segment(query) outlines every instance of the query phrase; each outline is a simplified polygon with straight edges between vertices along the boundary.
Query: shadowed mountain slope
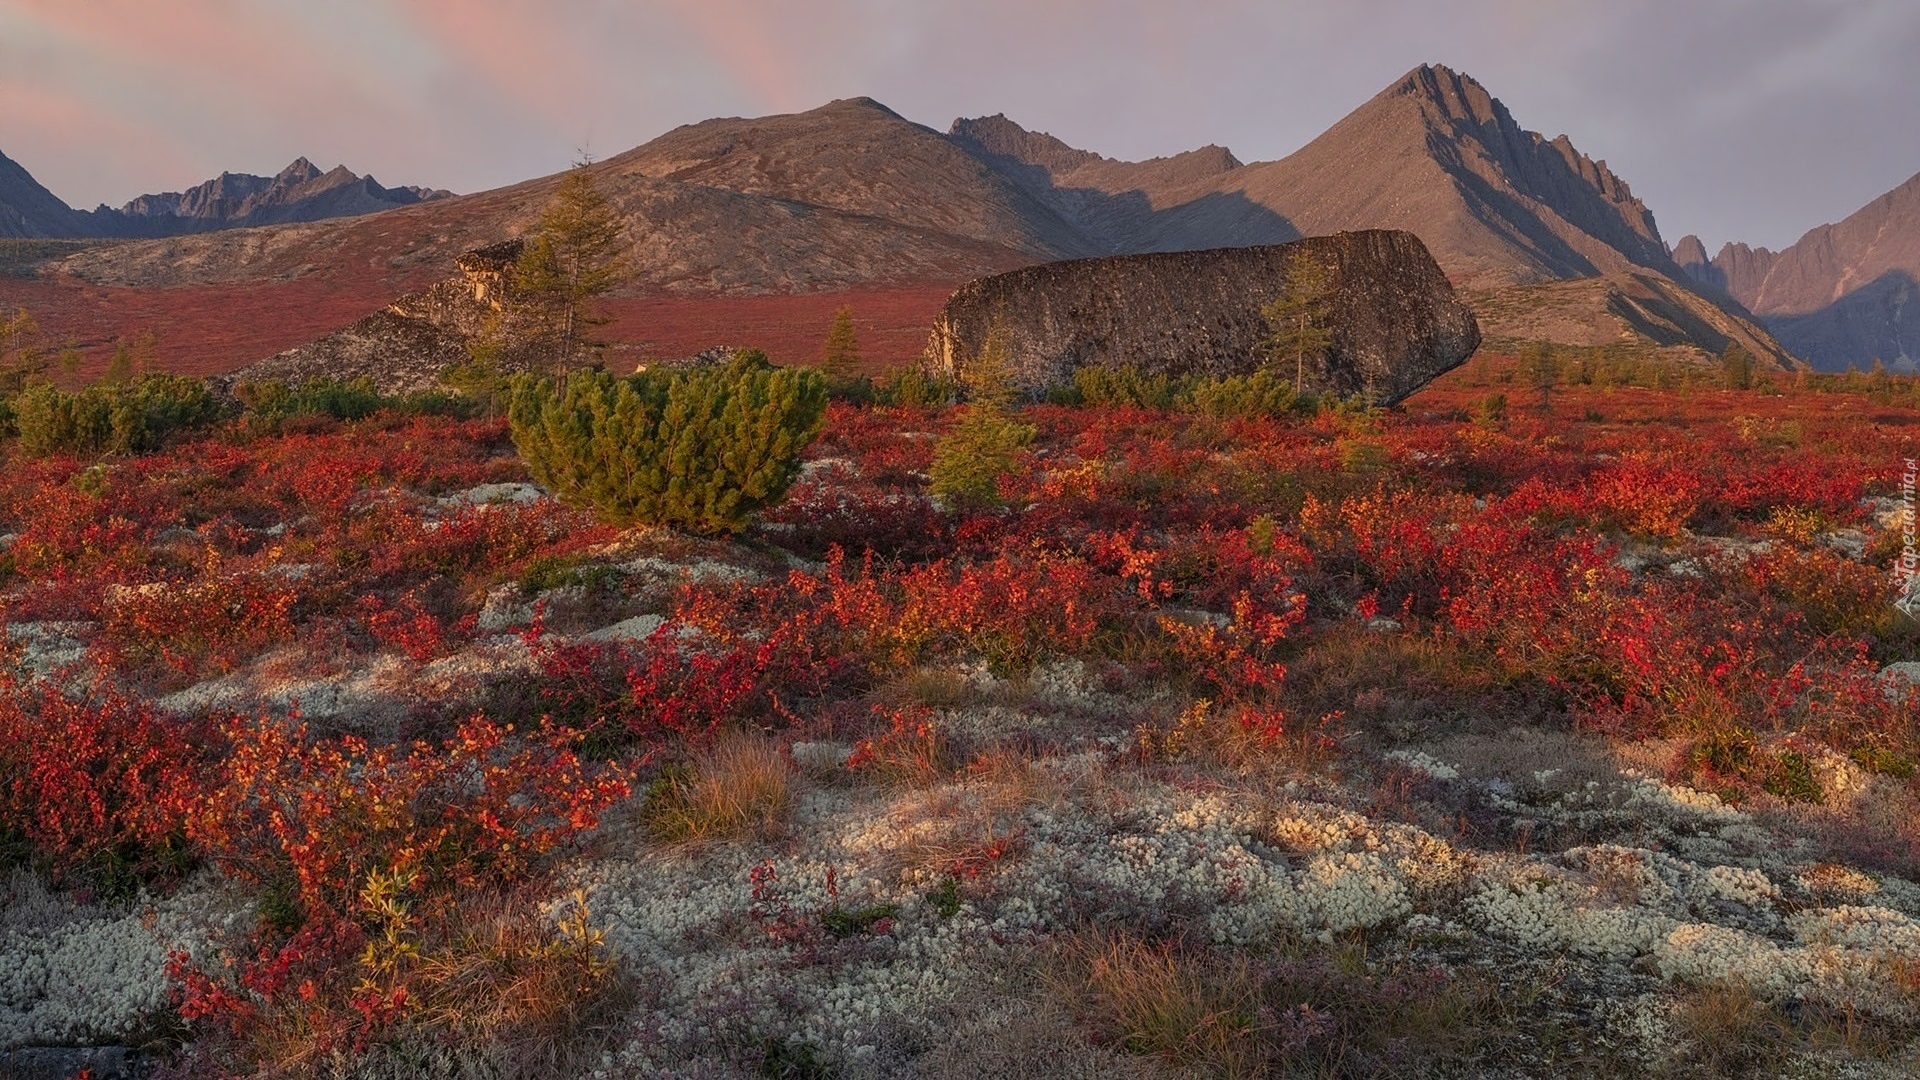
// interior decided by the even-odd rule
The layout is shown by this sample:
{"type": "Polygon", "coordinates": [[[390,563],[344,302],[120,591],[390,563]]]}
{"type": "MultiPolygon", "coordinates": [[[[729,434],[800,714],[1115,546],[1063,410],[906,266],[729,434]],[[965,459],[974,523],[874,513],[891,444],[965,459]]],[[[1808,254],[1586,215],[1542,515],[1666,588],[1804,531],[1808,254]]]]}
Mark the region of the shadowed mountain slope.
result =
{"type": "Polygon", "coordinates": [[[83,217],[37,182],[25,168],[0,153],[0,238],[62,238],[83,235],[78,230],[83,217]]]}

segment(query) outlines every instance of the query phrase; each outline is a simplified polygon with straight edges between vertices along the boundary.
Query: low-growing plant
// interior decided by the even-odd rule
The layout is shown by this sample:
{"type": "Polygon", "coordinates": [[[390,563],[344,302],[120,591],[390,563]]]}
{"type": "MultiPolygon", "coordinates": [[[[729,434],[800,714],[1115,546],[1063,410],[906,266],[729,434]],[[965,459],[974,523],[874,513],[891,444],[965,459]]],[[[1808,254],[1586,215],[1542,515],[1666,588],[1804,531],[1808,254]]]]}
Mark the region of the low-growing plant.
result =
{"type": "Polygon", "coordinates": [[[741,352],[725,365],[682,373],[643,373],[622,380],[602,372],[578,372],[559,382],[522,375],[514,380],[509,414],[514,441],[533,476],[562,499],[592,511],[615,525],[666,524],[704,533],[738,532],[755,511],[778,500],[798,474],[800,454],[819,432],[827,404],[824,378],[814,370],[774,370],[759,353],[741,352]]]}
{"type": "Polygon", "coordinates": [[[882,405],[923,409],[943,408],[953,403],[959,392],[958,384],[954,379],[929,375],[916,367],[898,368],[874,385],[874,400],[882,405]]]}
{"type": "Polygon", "coordinates": [[[1177,942],[1151,944],[1132,937],[1091,934],[1069,945],[1059,989],[1079,1000],[1098,1030],[1132,1053],[1155,1056],[1184,1069],[1219,1077],[1310,1076],[1387,1077],[1427,1073],[1444,1064],[1469,1061],[1483,1030],[1500,1022],[1497,988],[1490,980],[1407,964],[1381,966],[1367,961],[1362,944],[1286,949],[1265,960],[1177,942]]]}
{"type": "Polygon", "coordinates": [[[644,814],[650,833],[666,842],[698,842],[751,834],[770,834],[779,827],[792,799],[791,763],[770,738],[752,733],[723,734],[711,748],[698,754],[686,768],[668,771],[651,787],[644,814]]]}
{"type": "Polygon", "coordinates": [[[278,433],[290,421],[299,417],[318,416],[343,421],[361,420],[372,415],[388,403],[368,377],[345,380],[328,377],[311,377],[293,384],[278,380],[237,383],[233,390],[234,396],[246,409],[245,428],[254,435],[278,433]]]}

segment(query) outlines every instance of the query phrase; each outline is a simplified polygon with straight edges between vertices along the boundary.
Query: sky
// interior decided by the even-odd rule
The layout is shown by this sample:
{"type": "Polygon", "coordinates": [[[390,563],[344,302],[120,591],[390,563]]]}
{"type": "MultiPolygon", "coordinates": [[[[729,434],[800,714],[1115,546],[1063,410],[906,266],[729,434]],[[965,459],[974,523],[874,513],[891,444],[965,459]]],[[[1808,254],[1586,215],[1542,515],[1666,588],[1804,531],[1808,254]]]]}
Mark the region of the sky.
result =
{"type": "Polygon", "coordinates": [[[1920,2],[1900,0],[865,0],[0,0],[0,148],[68,203],[84,208],[192,185],[223,171],[274,173],[298,156],[375,175],[381,182],[477,191],[561,170],[583,149],[603,158],[699,119],[801,111],[840,97],[871,95],[911,119],[943,131],[955,117],[997,113],[1105,155],[1137,160],[1218,142],[1247,162],[1284,157],[1419,63],[1443,63],[1477,77],[1530,129],[1569,136],[1588,155],[1606,160],[1651,208],[1669,244],[1692,231],[1714,250],[1726,239],[1781,248],[1815,225],[1840,219],[1920,170],[1920,2]]]}

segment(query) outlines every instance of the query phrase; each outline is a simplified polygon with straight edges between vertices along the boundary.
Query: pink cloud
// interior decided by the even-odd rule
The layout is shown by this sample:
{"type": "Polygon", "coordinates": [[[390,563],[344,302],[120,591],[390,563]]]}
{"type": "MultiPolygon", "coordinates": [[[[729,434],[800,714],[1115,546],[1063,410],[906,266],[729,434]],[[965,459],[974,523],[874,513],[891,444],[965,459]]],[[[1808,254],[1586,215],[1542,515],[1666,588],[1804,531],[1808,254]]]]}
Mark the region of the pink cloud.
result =
{"type": "Polygon", "coordinates": [[[820,49],[820,37],[845,39],[859,33],[839,4],[809,4],[791,8],[773,8],[747,0],[663,0],[662,7],[683,27],[701,40],[712,59],[762,107],[779,111],[794,111],[820,104],[805,67],[807,58],[844,65],[847,56],[820,49]]]}
{"type": "Polygon", "coordinates": [[[507,102],[548,123],[575,123],[608,93],[595,63],[582,62],[580,43],[565,33],[565,13],[537,0],[502,0],[482,9],[464,0],[399,0],[397,5],[413,31],[439,48],[455,76],[469,76],[493,88],[507,102]]]}

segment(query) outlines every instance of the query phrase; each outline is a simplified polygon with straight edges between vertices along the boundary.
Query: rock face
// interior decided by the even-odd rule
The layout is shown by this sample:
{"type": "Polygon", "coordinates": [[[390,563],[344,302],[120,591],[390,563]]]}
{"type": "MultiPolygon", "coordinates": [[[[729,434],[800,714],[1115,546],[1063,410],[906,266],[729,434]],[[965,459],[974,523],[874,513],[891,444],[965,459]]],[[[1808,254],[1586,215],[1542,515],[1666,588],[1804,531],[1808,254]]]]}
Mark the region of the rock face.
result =
{"type": "Polygon", "coordinates": [[[1649,210],[1608,166],[1581,153],[1565,134],[1551,139],[1525,128],[1479,81],[1442,65],[1418,67],[1285,159],[1243,165],[1218,146],[1148,163],[1111,162],[998,117],[957,121],[951,135],[1112,252],[1168,251],[1272,243],[1354,229],[1403,229],[1417,233],[1456,285],[1481,289],[1643,269],[1679,276],[1649,210]]]}
{"type": "Polygon", "coordinates": [[[1372,230],[1309,239],[1282,245],[1096,258],[1041,265],[968,282],[950,298],[930,337],[927,362],[946,375],[978,352],[992,333],[1003,334],[1020,386],[1034,392],[1063,383],[1082,365],[1123,365],[1158,374],[1243,375],[1267,364],[1259,347],[1270,331],[1260,309],[1281,293],[1290,258],[1316,258],[1328,269],[1332,286],[1326,322],[1334,345],[1323,363],[1309,368],[1308,385],[1316,390],[1365,395],[1380,404],[1396,403],[1468,358],[1480,342],[1479,327],[1423,244],[1411,232],[1372,230]]]}
{"type": "MultiPolygon", "coordinates": [[[[1456,285],[1479,289],[1643,268],[1678,277],[1651,215],[1620,178],[1568,141],[1529,131],[1479,82],[1442,66],[1415,68],[1301,150],[1280,161],[1245,163],[1219,145],[1140,163],[1109,159],[997,116],[956,120],[945,134],[912,122],[869,98],[844,99],[807,112],[750,119],[717,119],[682,127],[593,166],[602,192],[624,219],[637,290],[684,294],[807,292],[886,284],[953,283],[1038,262],[1091,256],[1276,244],[1350,229],[1401,229],[1417,233],[1456,285]]],[[[97,285],[177,286],[323,273],[403,277],[422,265],[444,274],[461,251],[524,231],[560,181],[558,176],[408,208],[390,217],[281,228],[258,244],[222,244],[217,234],[138,243],[66,260],[64,269],[97,285]]]]}
{"type": "Polygon", "coordinates": [[[226,228],[313,221],[360,215],[448,196],[448,192],[411,186],[389,189],[342,166],[324,172],[302,156],[272,177],[227,172],[186,191],[143,195],[115,211],[102,207],[91,215],[115,230],[107,235],[158,236],[226,228]]]}
{"type": "MultiPolygon", "coordinates": [[[[1643,271],[1684,281],[1646,207],[1606,165],[1579,152],[1566,136],[1550,138],[1524,128],[1487,88],[1457,70],[1427,65],[1410,71],[1306,146],[1280,161],[1246,163],[1219,145],[1140,163],[1109,159],[997,116],[957,120],[944,132],[912,122],[871,99],[853,98],[792,115],[711,120],[677,129],[593,166],[595,183],[624,222],[634,295],[707,298],[883,289],[929,290],[1052,260],[1277,244],[1349,230],[1392,229],[1415,233],[1457,288],[1478,290],[1643,271]]],[[[103,245],[65,255],[46,272],[95,285],[140,289],[320,278],[361,295],[400,296],[451,274],[460,253],[527,231],[562,179],[557,175],[466,196],[425,201],[377,215],[274,226],[253,232],[208,231],[103,245]]],[[[243,185],[222,179],[216,191],[148,199],[155,210],[246,203],[243,185]]],[[[156,329],[171,342],[186,335],[164,324],[156,329]]],[[[162,215],[141,222],[199,221],[162,215]]],[[[291,186],[321,185],[324,175],[291,186]]]]}

